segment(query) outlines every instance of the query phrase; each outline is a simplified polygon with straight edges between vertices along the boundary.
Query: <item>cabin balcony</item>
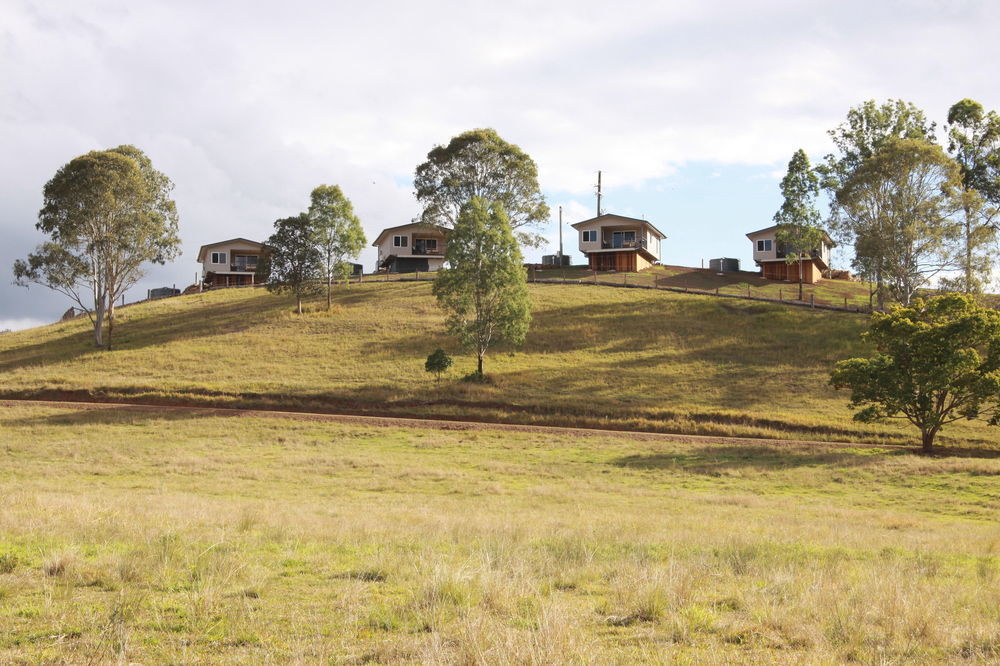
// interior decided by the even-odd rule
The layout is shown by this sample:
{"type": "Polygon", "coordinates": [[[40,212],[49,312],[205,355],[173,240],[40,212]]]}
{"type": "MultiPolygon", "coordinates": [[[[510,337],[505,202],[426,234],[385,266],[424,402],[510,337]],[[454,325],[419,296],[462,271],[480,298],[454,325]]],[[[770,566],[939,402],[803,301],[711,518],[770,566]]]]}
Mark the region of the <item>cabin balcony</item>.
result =
{"type": "Polygon", "coordinates": [[[647,249],[647,243],[645,239],[623,238],[616,237],[611,239],[604,239],[602,242],[602,249],[647,249]]]}

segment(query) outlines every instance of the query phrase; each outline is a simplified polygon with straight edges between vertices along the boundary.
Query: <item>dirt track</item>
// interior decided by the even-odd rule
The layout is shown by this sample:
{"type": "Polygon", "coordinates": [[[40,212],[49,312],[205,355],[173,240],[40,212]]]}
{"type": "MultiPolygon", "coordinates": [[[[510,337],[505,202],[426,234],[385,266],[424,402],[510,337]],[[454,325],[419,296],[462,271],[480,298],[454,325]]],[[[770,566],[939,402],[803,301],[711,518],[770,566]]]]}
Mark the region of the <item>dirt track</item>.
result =
{"type": "Polygon", "coordinates": [[[489,422],[412,418],[389,416],[374,416],[230,408],[157,405],[113,402],[32,400],[26,399],[0,399],[0,406],[10,407],[29,404],[76,410],[110,410],[130,412],[166,412],[221,417],[275,418],[306,421],[344,423],[364,426],[462,431],[467,430],[488,430],[588,437],[606,437],[645,441],[665,441],[695,444],[711,443],[750,446],[806,446],[907,449],[911,447],[844,442],[791,439],[776,439],[695,435],[533,425],[506,424],[489,422]]]}

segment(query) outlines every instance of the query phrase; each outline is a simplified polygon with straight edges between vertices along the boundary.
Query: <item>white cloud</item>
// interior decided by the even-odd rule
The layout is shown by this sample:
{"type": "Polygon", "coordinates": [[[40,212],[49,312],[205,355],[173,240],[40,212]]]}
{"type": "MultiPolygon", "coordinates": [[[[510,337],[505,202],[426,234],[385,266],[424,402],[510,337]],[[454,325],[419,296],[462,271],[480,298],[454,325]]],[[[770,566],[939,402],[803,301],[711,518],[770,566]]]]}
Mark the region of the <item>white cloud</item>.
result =
{"type": "MultiPolygon", "coordinates": [[[[5,69],[0,85],[0,228],[10,241],[0,248],[0,273],[40,239],[30,233],[43,185],[59,166],[81,152],[128,142],[142,147],[175,182],[186,254],[174,267],[152,269],[148,286],[189,280],[196,268],[193,257],[200,244],[229,236],[267,237],[274,219],[302,211],[315,184],[338,182],[353,201],[371,238],[380,228],[408,220],[418,212],[407,183],[430,148],[469,128],[491,126],[537,159],[543,189],[589,200],[598,168],[616,185],[662,191],[662,181],[693,162],[752,165],[774,172],[801,146],[816,160],[829,149],[825,131],[840,121],[848,108],[867,98],[903,97],[940,119],[953,101],[972,96],[992,109],[1000,105],[992,71],[1000,49],[994,37],[999,13],[996,3],[874,2],[609,2],[604,0],[492,3],[321,3],[291,0],[278,4],[180,1],[135,3],[112,0],[34,3],[6,0],[0,46],[5,69]],[[964,52],[975,43],[978,57],[956,63],[948,54],[964,52]]],[[[59,300],[33,298],[0,289],[0,307],[39,314],[64,310],[59,300]]]]}

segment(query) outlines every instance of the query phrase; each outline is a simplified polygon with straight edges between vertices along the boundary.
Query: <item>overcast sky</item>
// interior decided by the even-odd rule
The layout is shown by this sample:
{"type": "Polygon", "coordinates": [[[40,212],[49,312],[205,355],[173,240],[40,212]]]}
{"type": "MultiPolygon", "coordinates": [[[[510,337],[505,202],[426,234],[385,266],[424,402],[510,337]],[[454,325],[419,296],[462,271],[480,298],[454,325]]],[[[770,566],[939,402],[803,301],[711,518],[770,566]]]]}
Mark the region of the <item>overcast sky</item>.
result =
{"type": "MultiPolygon", "coordinates": [[[[596,170],[604,171],[605,211],[648,218],[669,236],[662,249],[663,263],[693,265],[716,256],[738,257],[750,265],[748,232],[768,225],[780,202],[778,182],[793,151],[802,146],[816,162],[831,148],[825,131],[842,121],[848,109],[867,99],[901,98],[915,103],[941,124],[950,105],[966,96],[1000,109],[997,75],[1000,3],[956,0],[653,2],[347,2],[47,1],[0,0],[0,276],[0,329],[54,321],[71,303],[39,286],[27,290],[11,285],[11,265],[44,239],[34,228],[43,185],[61,165],[83,152],[129,143],[139,146],[174,183],[184,255],[166,267],[153,267],[127,300],[140,299],[148,287],[193,283],[199,245],[236,236],[265,240],[275,219],[304,211],[313,186],[338,183],[352,200],[371,241],[381,228],[407,222],[419,213],[412,191],[412,172],[432,147],[469,128],[491,127],[534,157],[553,214],[562,204],[567,225],[593,215],[596,170]]],[[[566,248],[579,260],[575,235],[567,234],[566,248]]],[[[371,271],[375,254],[370,247],[360,258],[371,271]]],[[[555,245],[528,253],[532,259],[555,250],[555,245]]]]}

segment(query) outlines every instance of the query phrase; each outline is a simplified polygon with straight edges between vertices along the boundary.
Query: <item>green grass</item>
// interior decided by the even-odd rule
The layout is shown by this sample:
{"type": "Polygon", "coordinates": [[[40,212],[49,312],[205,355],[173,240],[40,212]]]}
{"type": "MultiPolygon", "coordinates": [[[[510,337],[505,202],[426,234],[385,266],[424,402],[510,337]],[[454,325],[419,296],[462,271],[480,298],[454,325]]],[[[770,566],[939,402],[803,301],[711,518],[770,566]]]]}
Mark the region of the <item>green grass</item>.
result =
{"type": "MultiPolygon", "coordinates": [[[[687,290],[694,292],[704,292],[788,301],[798,301],[798,283],[764,279],[755,273],[745,271],[720,273],[711,270],[676,266],[656,266],[640,272],[599,272],[595,274],[585,267],[576,266],[562,269],[556,268],[535,271],[531,276],[537,279],[564,279],[568,281],[622,285],[636,285],[687,290]]],[[[814,285],[803,284],[803,302],[853,309],[865,310],[869,309],[869,292],[867,283],[844,280],[823,280],[814,285]]]]}
{"type": "Polygon", "coordinates": [[[603,434],[581,436],[475,430],[407,429],[259,418],[17,405],[0,412],[0,658],[2,663],[767,663],[985,663],[1000,660],[1000,460],[994,455],[928,458],[891,448],[695,445],[603,434]]]}
{"type": "MultiPolygon", "coordinates": [[[[669,292],[570,285],[530,285],[535,315],[525,346],[515,354],[498,350],[486,359],[492,383],[478,385],[457,380],[474,369],[474,359],[459,355],[448,378],[438,383],[422,369],[427,355],[440,346],[458,355],[454,342],[443,334],[442,317],[427,282],[364,283],[337,291],[333,312],[322,312],[319,299],[308,304],[308,314],[296,317],[291,302],[260,289],[222,290],[122,308],[113,353],[93,349],[85,319],[0,336],[0,374],[4,381],[3,394],[266,407],[323,411],[346,411],[726,435],[845,440],[916,444],[915,433],[901,425],[865,426],[852,422],[846,395],[827,386],[830,367],[838,360],[869,352],[858,342],[866,316],[669,292]]],[[[996,446],[997,433],[975,422],[952,425],[939,436],[942,446],[996,446]]]]}

